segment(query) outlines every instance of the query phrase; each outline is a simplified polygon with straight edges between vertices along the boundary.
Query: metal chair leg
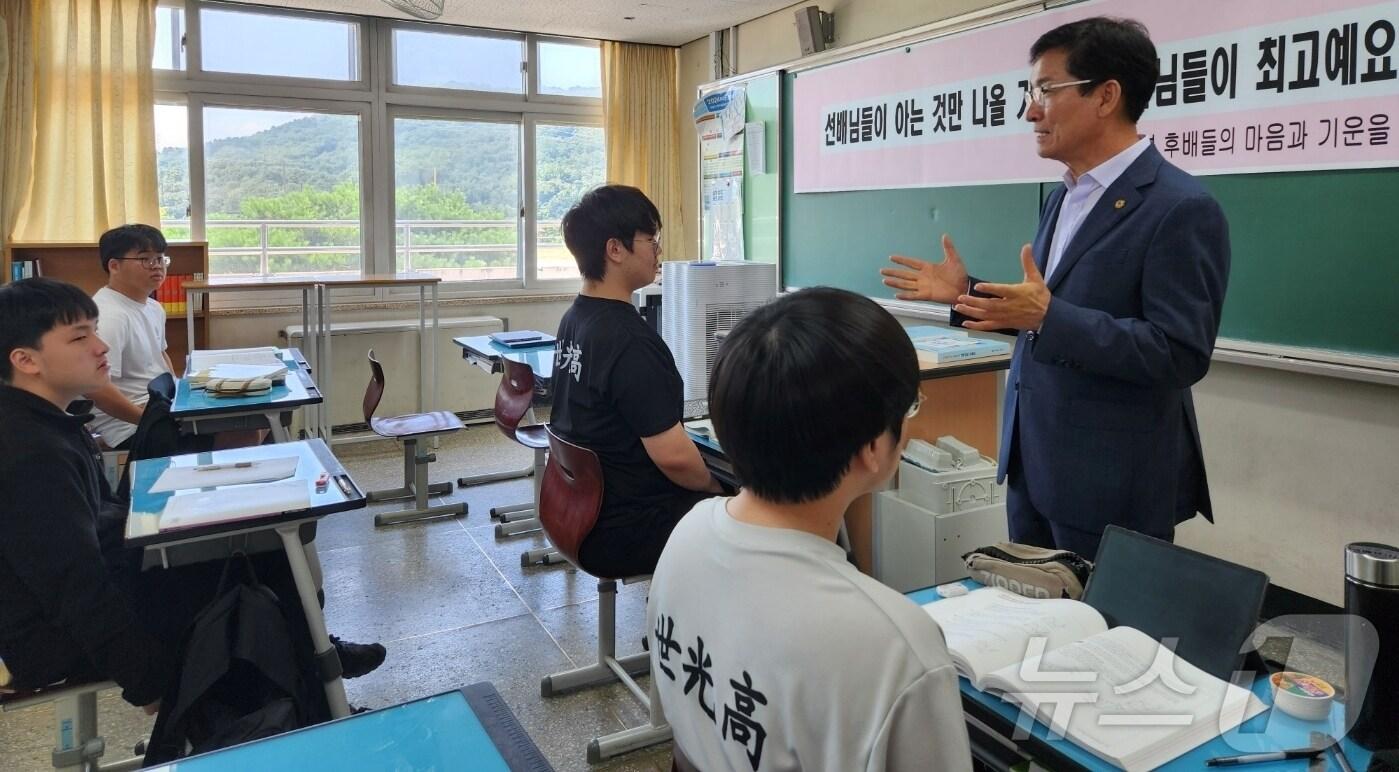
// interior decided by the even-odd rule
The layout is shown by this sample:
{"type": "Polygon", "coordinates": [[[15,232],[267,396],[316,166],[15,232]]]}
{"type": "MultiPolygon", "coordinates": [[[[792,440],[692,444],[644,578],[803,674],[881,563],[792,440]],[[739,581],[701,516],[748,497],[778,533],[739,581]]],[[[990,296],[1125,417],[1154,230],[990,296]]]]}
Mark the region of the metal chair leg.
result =
{"type": "Polygon", "coordinates": [[[545,697],[579,689],[615,682],[622,682],[648,711],[648,721],[646,725],[594,738],[587,747],[587,759],[593,763],[635,750],[668,741],[673,736],[660,705],[653,678],[648,693],[643,694],[634,677],[650,671],[650,654],[645,652],[617,658],[615,643],[616,600],[617,584],[616,580],[599,580],[598,641],[598,661],[593,664],[544,677],[541,682],[541,694],[545,697]]]}
{"type": "Polygon", "coordinates": [[[468,511],[468,504],[463,502],[429,507],[429,496],[449,493],[452,489],[450,483],[430,484],[428,474],[429,464],[436,460],[436,455],[429,452],[419,438],[404,439],[404,486],[398,489],[370,492],[366,497],[371,501],[380,501],[413,498],[413,509],[376,514],[374,520],[376,527],[432,519],[465,516],[468,511]]]}

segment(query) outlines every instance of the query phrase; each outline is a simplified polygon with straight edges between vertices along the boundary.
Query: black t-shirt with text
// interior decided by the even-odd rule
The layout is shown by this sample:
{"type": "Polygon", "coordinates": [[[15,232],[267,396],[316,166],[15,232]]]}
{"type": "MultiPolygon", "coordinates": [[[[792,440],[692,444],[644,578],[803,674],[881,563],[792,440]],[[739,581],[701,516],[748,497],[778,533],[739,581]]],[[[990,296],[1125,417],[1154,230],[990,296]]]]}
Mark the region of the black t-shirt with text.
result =
{"type": "Polygon", "coordinates": [[[558,328],[553,380],[552,429],[563,438],[597,452],[603,469],[604,495],[598,525],[608,527],[624,526],[646,516],[648,510],[685,491],[670,481],[648,456],[640,438],[660,434],[680,421],[684,387],[669,348],[628,302],[579,295],[563,317],[558,328]]]}

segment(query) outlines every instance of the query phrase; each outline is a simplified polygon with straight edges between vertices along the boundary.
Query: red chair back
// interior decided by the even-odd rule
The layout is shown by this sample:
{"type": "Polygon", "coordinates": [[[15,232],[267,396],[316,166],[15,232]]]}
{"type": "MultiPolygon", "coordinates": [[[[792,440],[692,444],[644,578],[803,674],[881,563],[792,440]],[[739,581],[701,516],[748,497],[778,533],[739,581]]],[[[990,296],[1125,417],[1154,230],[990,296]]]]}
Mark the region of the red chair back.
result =
{"type": "Polygon", "coordinates": [[[371,379],[367,386],[362,404],[363,415],[366,423],[370,423],[377,408],[380,403],[385,387],[385,378],[382,366],[376,359],[373,349],[369,349],[367,356],[371,369],[371,379]]]}
{"type": "Polygon", "coordinates": [[[516,430],[531,407],[535,381],[533,372],[529,365],[507,359],[503,359],[504,371],[495,397],[494,414],[496,424],[501,433],[514,442],[516,439],[516,430]]]}
{"type": "Polygon", "coordinates": [[[542,528],[552,544],[569,560],[578,566],[578,554],[582,542],[597,522],[603,496],[603,480],[600,462],[595,452],[562,439],[550,429],[548,433],[550,451],[540,490],[538,512],[542,528]]]}

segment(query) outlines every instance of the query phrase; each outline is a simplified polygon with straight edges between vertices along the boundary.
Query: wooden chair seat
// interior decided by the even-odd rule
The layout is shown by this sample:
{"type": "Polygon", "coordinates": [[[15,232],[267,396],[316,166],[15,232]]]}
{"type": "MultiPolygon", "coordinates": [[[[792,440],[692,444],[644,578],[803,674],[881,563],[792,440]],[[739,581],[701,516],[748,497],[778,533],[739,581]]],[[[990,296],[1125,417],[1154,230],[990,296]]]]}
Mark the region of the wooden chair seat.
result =
{"type": "Polygon", "coordinates": [[[386,438],[399,439],[408,437],[453,432],[463,429],[464,425],[456,415],[447,411],[435,411],[424,413],[408,414],[384,418],[374,417],[370,419],[370,428],[377,434],[386,438]]]}

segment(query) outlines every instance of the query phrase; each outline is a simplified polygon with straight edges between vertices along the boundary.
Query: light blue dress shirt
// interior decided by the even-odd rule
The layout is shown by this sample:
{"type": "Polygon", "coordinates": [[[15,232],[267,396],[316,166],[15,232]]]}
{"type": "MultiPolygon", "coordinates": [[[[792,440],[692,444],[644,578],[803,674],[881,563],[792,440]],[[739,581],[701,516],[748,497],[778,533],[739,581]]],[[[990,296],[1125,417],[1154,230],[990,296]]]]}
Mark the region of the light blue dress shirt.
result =
{"type": "Polygon", "coordinates": [[[1090,212],[1105,192],[1138,157],[1143,153],[1150,143],[1149,138],[1141,137],[1137,142],[1093,169],[1086,172],[1075,179],[1070,171],[1065,171],[1063,179],[1067,190],[1061,205],[1044,274],[1046,281],[1051,277],[1072,239],[1090,212]]]}

